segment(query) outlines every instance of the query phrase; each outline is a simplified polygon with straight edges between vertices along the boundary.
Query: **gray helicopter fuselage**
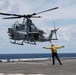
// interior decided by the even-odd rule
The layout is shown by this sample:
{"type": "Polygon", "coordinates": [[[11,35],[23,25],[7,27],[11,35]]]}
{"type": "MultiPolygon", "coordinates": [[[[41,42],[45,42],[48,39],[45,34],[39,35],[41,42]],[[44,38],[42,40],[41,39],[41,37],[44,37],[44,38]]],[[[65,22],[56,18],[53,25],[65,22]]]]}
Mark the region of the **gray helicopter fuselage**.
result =
{"type": "Polygon", "coordinates": [[[21,30],[16,30],[14,28],[10,28],[8,29],[9,32],[8,32],[10,35],[9,35],[11,38],[10,39],[12,39],[12,40],[25,40],[25,41],[30,41],[30,42],[33,42],[35,39],[34,37],[35,34],[37,34],[38,35],[38,38],[36,39],[37,42],[46,42],[46,41],[50,41],[52,39],[48,37],[45,37],[43,34],[45,33],[41,30],[41,31],[39,30],[39,33],[37,32],[37,33],[35,32],[35,33],[29,32],[29,33],[25,32],[25,30],[23,30],[21,31],[21,30]],[[42,33],[41,33],[42,32],[42,33]],[[31,34],[30,34],[31,33],[31,34]]]}
{"type": "MultiPolygon", "coordinates": [[[[46,34],[43,30],[39,29],[34,25],[30,19],[27,19],[27,20],[24,24],[24,19],[22,24],[17,23],[19,22],[15,22],[15,24],[10,28],[8,28],[8,33],[10,37],[10,39],[15,40],[15,41],[18,40],[22,40],[23,41],[22,44],[24,41],[29,42],[35,42],[33,43],[40,42],[45,42],[49,41],[54,40],[54,39],[52,39],[53,34],[57,32],[56,31],[59,29],[55,30],[56,29],[52,30],[51,31],[51,32],[49,36],[47,37],[44,36],[44,34],[46,34]]],[[[55,39],[55,40],[56,40],[57,39],[55,39]]]]}

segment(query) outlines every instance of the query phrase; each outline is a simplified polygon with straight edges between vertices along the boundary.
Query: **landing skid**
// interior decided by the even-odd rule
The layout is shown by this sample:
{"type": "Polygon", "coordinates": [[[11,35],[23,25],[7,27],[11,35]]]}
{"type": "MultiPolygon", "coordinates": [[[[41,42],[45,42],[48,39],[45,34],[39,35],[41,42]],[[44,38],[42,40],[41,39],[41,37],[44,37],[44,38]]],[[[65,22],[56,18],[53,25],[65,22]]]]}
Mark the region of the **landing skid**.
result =
{"type": "Polygon", "coordinates": [[[10,43],[20,45],[25,45],[21,43],[19,43],[11,42],[10,40],[10,43]]]}
{"type": "Polygon", "coordinates": [[[24,43],[36,45],[38,44],[30,42],[26,42],[24,43]]]}

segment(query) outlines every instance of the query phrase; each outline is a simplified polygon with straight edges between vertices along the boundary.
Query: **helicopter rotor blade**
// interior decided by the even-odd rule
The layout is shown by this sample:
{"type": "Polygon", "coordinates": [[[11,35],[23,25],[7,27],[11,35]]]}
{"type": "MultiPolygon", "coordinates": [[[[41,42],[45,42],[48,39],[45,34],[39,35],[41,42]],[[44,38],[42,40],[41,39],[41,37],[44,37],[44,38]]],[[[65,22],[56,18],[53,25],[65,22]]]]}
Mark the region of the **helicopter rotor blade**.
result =
{"type": "Polygon", "coordinates": [[[23,15],[14,14],[4,13],[0,13],[0,15],[4,15],[11,16],[21,16],[23,15]]]}
{"type": "Polygon", "coordinates": [[[50,9],[36,13],[25,15],[26,14],[22,15],[14,14],[4,13],[0,13],[0,15],[13,16],[17,16],[15,17],[8,17],[2,19],[11,19],[18,18],[22,18],[22,17],[27,19],[28,18],[40,18],[40,16],[34,16],[38,14],[39,14],[53,10],[58,9],[58,7],[57,7],[50,9]]]}
{"type": "MultiPolygon", "coordinates": [[[[15,17],[7,17],[2,19],[12,19],[23,18],[21,17],[27,18],[29,16],[19,16],[15,17]]],[[[41,18],[41,16],[33,16],[30,18],[41,18]]]]}
{"type": "Polygon", "coordinates": [[[59,8],[57,7],[50,9],[40,12],[31,14],[34,15],[41,14],[42,13],[50,11],[57,9],[59,8]]]}
{"type": "Polygon", "coordinates": [[[57,30],[59,29],[58,27],[55,31],[55,34],[57,40],[57,30]]]}
{"type": "Polygon", "coordinates": [[[54,27],[54,31],[55,29],[56,31],[55,22],[53,22],[54,27]]]}
{"type": "Polygon", "coordinates": [[[57,31],[59,28],[56,29],[55,24],[55,22],[53,22],[54,27],[54,31],[56,39],[57,39],[57,31]]]}
{"type": "Polygon", "coordinates": [[[30,18],[41,18],[41,16],[33,16],[30,18]]]}
{"type": "Polygon", "coordinates": [[[5,18],[2,19],[13,19],[22,18],[20,17],[7,17],[5,18]]]}
{"type": "Polygon", "coordinates": [[[10,16],[12,14],[4,13],[0,13],[0,15],[5,15],[10,16]]]}

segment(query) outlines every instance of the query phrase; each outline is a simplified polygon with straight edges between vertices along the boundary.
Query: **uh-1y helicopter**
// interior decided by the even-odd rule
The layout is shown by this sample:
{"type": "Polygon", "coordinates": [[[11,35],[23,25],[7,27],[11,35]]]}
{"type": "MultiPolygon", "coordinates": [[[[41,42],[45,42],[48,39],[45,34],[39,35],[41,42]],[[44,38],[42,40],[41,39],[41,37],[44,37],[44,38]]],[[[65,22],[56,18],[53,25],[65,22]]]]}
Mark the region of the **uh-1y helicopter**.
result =
{"type": "Polygon", "coordinates": [[[10,43],[16,44],[23,45],[24,41],[26,43],[32,44],[36,44],[37,41],[42,42],[50,41],[50,43],[52,39],[53,40],[57,40],[57,35],[56,33],[59,28],[56,29],[54,25],[54,30],[51,30],[50,35],[47,37],[44,36],[45,32],[43,30],[39,29],[33,24],[31,19],[29,18],[41,18],[41,16],[37,16],[35,15],[39,14],[49,11],[54,10],[59,8],[57,7],[54,8],[40,12],[26,15],[10,14],[6,13],[0,13],[0,15],[3,15],[10,16],[12,17],[7,17],[2,19],[11,19],[24,18],[22,24],[20,24],[17,20],[11,28],[8,28],[8,35],[11,37],[9,38],[15,41],[10,43]],[[22,40],[22,42],[20,43],[16,43],[17,40],[22,40]],[[56,37],[55,39],[52,38],[52,37],[54,33],[56,37]]]}

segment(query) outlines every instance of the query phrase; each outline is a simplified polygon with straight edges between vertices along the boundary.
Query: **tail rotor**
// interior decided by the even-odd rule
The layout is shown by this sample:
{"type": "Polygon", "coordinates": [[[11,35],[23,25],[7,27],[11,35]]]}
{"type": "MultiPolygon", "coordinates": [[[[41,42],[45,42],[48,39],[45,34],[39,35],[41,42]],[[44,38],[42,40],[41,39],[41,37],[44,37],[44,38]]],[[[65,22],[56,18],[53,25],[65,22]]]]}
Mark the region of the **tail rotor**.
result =
{"type": "Polygon", "coordinates": [[[59,28],[56,29],[55,24],[55,22],[53,22],[54,27],[53,34],[55,34],[56,40],[57,38],[57,31],[59,28]]]}

